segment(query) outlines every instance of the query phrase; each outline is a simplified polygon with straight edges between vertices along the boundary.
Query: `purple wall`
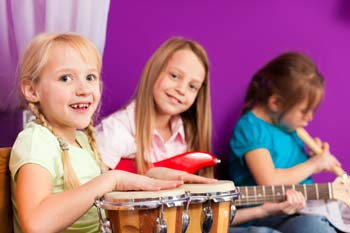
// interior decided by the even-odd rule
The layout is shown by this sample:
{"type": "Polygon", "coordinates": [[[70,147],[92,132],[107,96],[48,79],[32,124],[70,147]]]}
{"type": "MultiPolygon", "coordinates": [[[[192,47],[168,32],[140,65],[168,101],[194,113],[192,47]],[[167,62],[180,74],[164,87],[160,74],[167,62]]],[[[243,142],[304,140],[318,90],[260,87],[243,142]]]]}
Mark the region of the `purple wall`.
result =
{"type": "MultiPolygon", "coordinates": [[[[349,172],[350,159],[346,154],[346,146],[349,141],[347,134],[350,130],[348,122],[349,112],[347,102],[350,98],[348,75],[350,70],[350,0],[330,0],[326,1],[310,0],[280,1],[276,0],[264,1],[255,0],[241,1],[220,0],[216,1],[190,0],[166,1],[158,0],[140,1],[130,0],[128,1],[111,1],[108,26],[108,31],[104,57],[104,95],[101,116],[105,116],[121,107],[130,99],[134,92],[142,69],[147,60],[157,47],[168,38],[175,35],[187,37],[196,40],[206,48],[211,62],[211,77],[214,138],[214,154],[227,160],[228,143],[232,128],[239,115],[246,87],[253,73],[270,59],[283,52],[293,50],[304,52],[314,59],[326,80],[326,97],[309,128],[310,133],[331,143],[331,150],[341,161],[345,170],[349,172]]],[[[20,124],[17,113],[0,113],[0,146],[11,146],[20,124]]],[[[330,174],[316,175],[317,181],[330,181],[335,177],[330,174]]]]}
{"type": "MultiPolygon", "coordinates": [[[[214,138],[214,151],[217,156],[227,159],[228,143],[233,125],[238,118],[246,87],[253,73],[270,59],[283,52],[291,50],[303,51],[315,60],[326,79],[326,97],[309,128],[310,134],[318,136],[331,144],[331,150],[341,161],[345,170],[349,171],[349,158],[346,154],[346,146],[349,141],[347,134],[350,130],[348,123],[349,112],[346,101],[350,99],[348,76],[350,67],[350,7],[347,0],[320,1],[316,0],[282,1],[275,0],[265,1],[252,0],[248,1],[188,1],[182,0],[173,2],[157,0],[149,1],[111,1],[107,39],[104,57],[104,68],[103,72],[105,88],[101,115],[104,116],[118,109],[130,99],[134,92],[142,69],[148,58],[161,43],[172,36],[179,35],[196,40],[206,48],[211,62],[211,77],[214,138]]],[[[317,181],[329,181],[335,177],[330,174],[316,175],[317,181]]]]}

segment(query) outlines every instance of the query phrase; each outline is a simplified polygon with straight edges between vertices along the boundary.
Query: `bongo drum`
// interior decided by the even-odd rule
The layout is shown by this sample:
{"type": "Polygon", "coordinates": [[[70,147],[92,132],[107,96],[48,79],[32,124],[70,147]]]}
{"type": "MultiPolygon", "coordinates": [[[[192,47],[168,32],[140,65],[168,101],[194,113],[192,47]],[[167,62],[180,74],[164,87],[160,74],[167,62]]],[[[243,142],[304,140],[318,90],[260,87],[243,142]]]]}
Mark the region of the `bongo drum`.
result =
{"type": "Polygon", "coordinates": [[[218,181],[217,183],[207,184],[185,184],[180,187],[186,191],[190,198],[189,207],[184,210],[188,212],[190,220],[186,233],[197,233],[201,232],[206,233],[219,233],[228,232],[230,223],[233,219],[235,212],[234,200],[238,199],[239,194],[236,190],[233,181],[218,181]]]}
{"type": "Polygon", "coordinates": [[[102,199],[96,201],[95,204],[99,210],[100,222],[102,226],[101,232],[128,233],[151,233],[155,232],[160,233],[182,233],[182,220],[184,211],[184,207],[187,203],[189,198],[183,189],[177,189],[156,191],[128,192],[111,192],[104,195],[102,199]],[[100,212],[100,208],[104,209],[109,222],[104,221],[100,212]]]}

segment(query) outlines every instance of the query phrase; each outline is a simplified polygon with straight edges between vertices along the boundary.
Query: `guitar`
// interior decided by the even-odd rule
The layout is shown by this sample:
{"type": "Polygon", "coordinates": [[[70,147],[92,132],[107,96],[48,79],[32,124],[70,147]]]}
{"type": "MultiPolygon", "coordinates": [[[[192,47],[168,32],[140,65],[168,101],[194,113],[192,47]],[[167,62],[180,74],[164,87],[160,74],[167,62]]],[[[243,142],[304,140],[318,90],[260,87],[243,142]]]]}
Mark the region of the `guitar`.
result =
{"type": "Polygon", "coordinates": [[[235,201],[235,205],[240,206],[248,205],[261,204],[267,202],[280,202],[285,200],[286,190],[291,189],[297,190],[303,194],[306,200],[339,200],[343,202],[350,207],[350,184],[349,179],[345,179],[338,177],[333,183],[309,184],[286,185],[256,186],[242,186],[236,187],[240,194],[239,199],[235,201]]]}
{"type": "MultiPolygon", "coordinates": [[[[183,171],[185,171],[192,174],[196,172],[201,168],[213,166],[221,162],[216,157],[209,153],[198,151],[192,151],[188,152],[174,156],[170,158],[157,162],[153,163],[153,167],[165,167],[183,171]]],[[[134,173],[137,173],[136,165],[134,159],[128,159],[122,158],[114,169],[122,170],[134,173]]]]}
{"type": "Polygon", "coordinates": [[[350,232],[350,177],[345,178],[343,177],[338,177],[333,183],[309,184],[287,185],[259,186],[242,186],[236,187],[240,194],[239,198],[235,202],[235,206],[241,206],[258,204],[262,204],[266,202],[280,202],[286,200],[286,190],[293,189],[302,192],[306,200],[338,200],[347,205],[347,209],[343,208],[346,211],[341,211],[337,202],[317,202],[316,203],[311,202],[311,205],[305,208],[300,212],[306,214],[315,214],[324,216],[338,229],[345,232],[350,232]]]}

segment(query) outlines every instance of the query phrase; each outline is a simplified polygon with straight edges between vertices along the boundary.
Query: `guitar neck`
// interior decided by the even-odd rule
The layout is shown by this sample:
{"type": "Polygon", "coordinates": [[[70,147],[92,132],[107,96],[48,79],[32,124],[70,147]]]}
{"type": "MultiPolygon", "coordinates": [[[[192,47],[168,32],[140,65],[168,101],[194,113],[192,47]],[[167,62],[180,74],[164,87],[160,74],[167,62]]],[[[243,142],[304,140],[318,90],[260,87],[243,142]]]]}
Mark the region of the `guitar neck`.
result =
{"type": "Polygon", "coordinates": [[[235,201],[235,205],[238,206],[261,204],[267,202],[280,202],[286,199],[286,191],[289,189],[294,189],[301,192],[304,196],[306,200],[333,199],[332,187],[332,183],[325,183],[321,184],[311,184],[285,185],[263,186],[243,186],[237,187],[238,192],[239,190],[240,195],[239,199],[235,201]]]}

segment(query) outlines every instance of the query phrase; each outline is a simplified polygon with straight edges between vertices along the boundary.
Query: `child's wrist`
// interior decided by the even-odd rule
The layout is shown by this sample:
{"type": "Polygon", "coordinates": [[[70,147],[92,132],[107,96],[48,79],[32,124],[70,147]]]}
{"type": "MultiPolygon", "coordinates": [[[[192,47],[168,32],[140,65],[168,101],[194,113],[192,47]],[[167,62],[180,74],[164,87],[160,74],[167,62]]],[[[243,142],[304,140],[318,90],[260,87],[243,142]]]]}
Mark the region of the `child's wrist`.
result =
{"type": "Polygon", "coordinates": [[[319,173],[318,172],[318,167],[313,158],[310,158],[306,163],[307,167],[308,165],[311,172],[311,175],[319,173]]]}
{"type": "Polygon", "coordinates": [[[269,217],[269,215],[268,211],[265,210],[267,209],[264,209],[263,205],[260,205],[258,210],[257,213],[257,219],[262,219],[268,217],[269,217]]]}

